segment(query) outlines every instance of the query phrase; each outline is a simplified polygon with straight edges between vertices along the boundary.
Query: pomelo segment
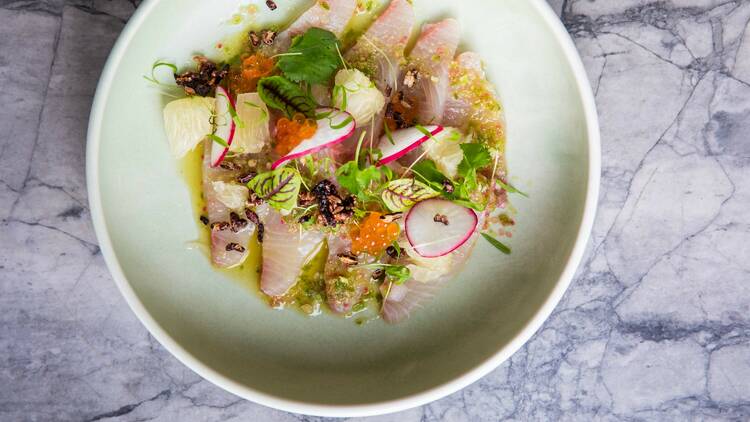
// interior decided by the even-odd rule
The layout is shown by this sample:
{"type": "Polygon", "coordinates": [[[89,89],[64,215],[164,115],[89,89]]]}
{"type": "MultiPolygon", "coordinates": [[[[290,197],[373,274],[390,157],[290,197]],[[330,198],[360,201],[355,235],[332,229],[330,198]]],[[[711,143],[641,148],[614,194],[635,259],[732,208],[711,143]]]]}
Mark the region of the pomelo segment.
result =
{"type": "Polygon", "coordinates": [[[188,97],[172,101],[167,104],[163,111],[164,125],[170,151],[176,159],[182,158],[204,139],[207,135],[212,133],[211,117],[215,107],[215,99],[202,97],[188,97]]]}

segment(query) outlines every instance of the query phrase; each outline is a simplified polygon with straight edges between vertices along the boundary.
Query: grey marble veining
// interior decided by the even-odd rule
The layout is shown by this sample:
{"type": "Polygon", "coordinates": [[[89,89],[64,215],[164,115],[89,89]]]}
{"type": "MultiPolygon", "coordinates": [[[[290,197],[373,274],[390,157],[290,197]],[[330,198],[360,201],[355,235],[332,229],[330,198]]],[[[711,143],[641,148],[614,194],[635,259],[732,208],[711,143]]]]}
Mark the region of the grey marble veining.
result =
{"type": "MultiPolygon", "coordinates": [[[[603,174],[599,213],[586,258],[567,294],[541,330],[511,359],[470,387],[424,407],[373,419],[382,421],[611,420],[750,420],[750,409],[750,97],[750,0],[551,0],[580,50],[596,95],[602,126],[603,174]]],[[[272,420],[277,421],[319,420],[272,410],[237,398],[209,384],[176,361],[151,338],[122,300],[104,265],[90,224],[84,173],[85,130],[95,84],[112,43],[139,2],[119,0],[0,0],[0,293],[0,421],[272,420]]]]}

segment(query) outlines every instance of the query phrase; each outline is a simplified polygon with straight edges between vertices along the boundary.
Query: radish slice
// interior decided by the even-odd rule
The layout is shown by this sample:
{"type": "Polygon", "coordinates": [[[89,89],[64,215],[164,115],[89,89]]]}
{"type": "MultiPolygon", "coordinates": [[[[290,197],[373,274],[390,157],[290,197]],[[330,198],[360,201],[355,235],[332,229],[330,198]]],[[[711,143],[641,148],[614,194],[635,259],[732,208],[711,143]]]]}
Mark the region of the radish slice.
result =
{"type": "Polygon", "coordinates": [[[421,256],[428,258],[440,257],[452,252],[464,244],[474,232],[478,223],[478,218],[475,212],[468,208],[443,199],[430,199],[418,203],[410,210],[405,219],[405,232],[408,240],[413,249],[421,256]]]}
{"type": "Polygon", "coordinates": [[[384,165],[400,158],[421,145],[433,136],[443,131],[444,127],[437,125],[433,125],[422,128],[413,127],[399,130],[391,133],[391,136],[386,135],[382,136],[378,148],[383,152],[383,158],[379,161],[378,165],[384,165]],[[430,135],[425,134],[423,130],[419,129],[424,129],[430,133],[430,135]]]}
{"type": "Polygon", "coordinates": [[[310,138],[304,140],[285,156],[273,163],[272,169],[275,169],[284,164],[294,159],[317,152],[323,149],[342,142],[351,136],[356,128],[356,124],[352,115],[344,111],[332,108],[321,108],[316,110],[316,114],[322,117],[317,120],[317,129],[314,135],[310,138]]]}
{"type": "Polygon", "coordinates": [[[217,167],[222,162],[229,150],[229,147],[232,143],[236,129],[236,125],[229,110],[236,107],[228,92],[223,88],[217,85],[216,92],[216,104],[215,108],[216,116],[216,126],[214,135],[225,141],[227,145],[226,147],[213,140],[211,152],[211,167],[217,167]]]}

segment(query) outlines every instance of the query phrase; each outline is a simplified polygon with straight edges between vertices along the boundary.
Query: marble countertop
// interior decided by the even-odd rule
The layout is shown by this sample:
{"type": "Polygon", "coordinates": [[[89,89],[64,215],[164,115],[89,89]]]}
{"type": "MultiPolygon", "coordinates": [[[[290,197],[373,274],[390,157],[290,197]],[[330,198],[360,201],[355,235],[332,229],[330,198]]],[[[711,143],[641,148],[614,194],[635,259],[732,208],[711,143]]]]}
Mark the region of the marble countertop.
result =
{"type": "MultiPolygon", "coordinates": [[[[601,118],[603,170],[599,213],[586,258],[567,294],[539,332],[512,358],[482,380],[440,401],[402,413],[375,418],[382,421],[611,420],[750,420],[750,92],[750,0],[550,0],[580,49],[595,93],[601,118]]],[[[91,226],[85,186],[84,153],[88,115],[98,75],[114,41],[139,0],[0,0],[0,291],[0,420],[142,421],[235,420],[319,420],[265,408],[230,395],[197,376],[165,351],[147,332],[126,305],[107,272],[91,226]]]]}

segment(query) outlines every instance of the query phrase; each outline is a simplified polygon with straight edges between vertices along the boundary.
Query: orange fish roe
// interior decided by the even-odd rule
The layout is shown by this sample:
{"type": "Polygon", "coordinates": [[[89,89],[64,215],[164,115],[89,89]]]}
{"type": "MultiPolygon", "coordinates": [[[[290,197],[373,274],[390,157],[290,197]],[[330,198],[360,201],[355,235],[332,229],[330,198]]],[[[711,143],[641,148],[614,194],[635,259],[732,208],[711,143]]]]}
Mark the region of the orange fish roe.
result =
{"type": "Polygon", "coordinates": [[[230,79],[230,87],[237,94],[241,93],[252,92],[256,90],[258,80],[273,73],[275,64],[274,60],[259,53],[256,53],[243,59],[239,70],[233,70],[230,79]]]}
{"type": "Polygon", "coordinates": [[[375,212],[371,212],[361,223],[359,227],[354,229],[352,233],[352,251],[354,254],[367,253],[374,256],[378,256],[397,239],[400,231],[399,225],[395,222],[387,223],[381,219],[382,214],[375,212]]]}
{"type": "Polygon", "coordinates": [[[274,149],[279,155],[283,156],[287,154],[304,140],[312,137],[317,130],[317,124],[315,120],[306,118],[304,115],[297,113],[292,119],[284,118],[279,119],[276,124],[276,144],[274,149]]]}

